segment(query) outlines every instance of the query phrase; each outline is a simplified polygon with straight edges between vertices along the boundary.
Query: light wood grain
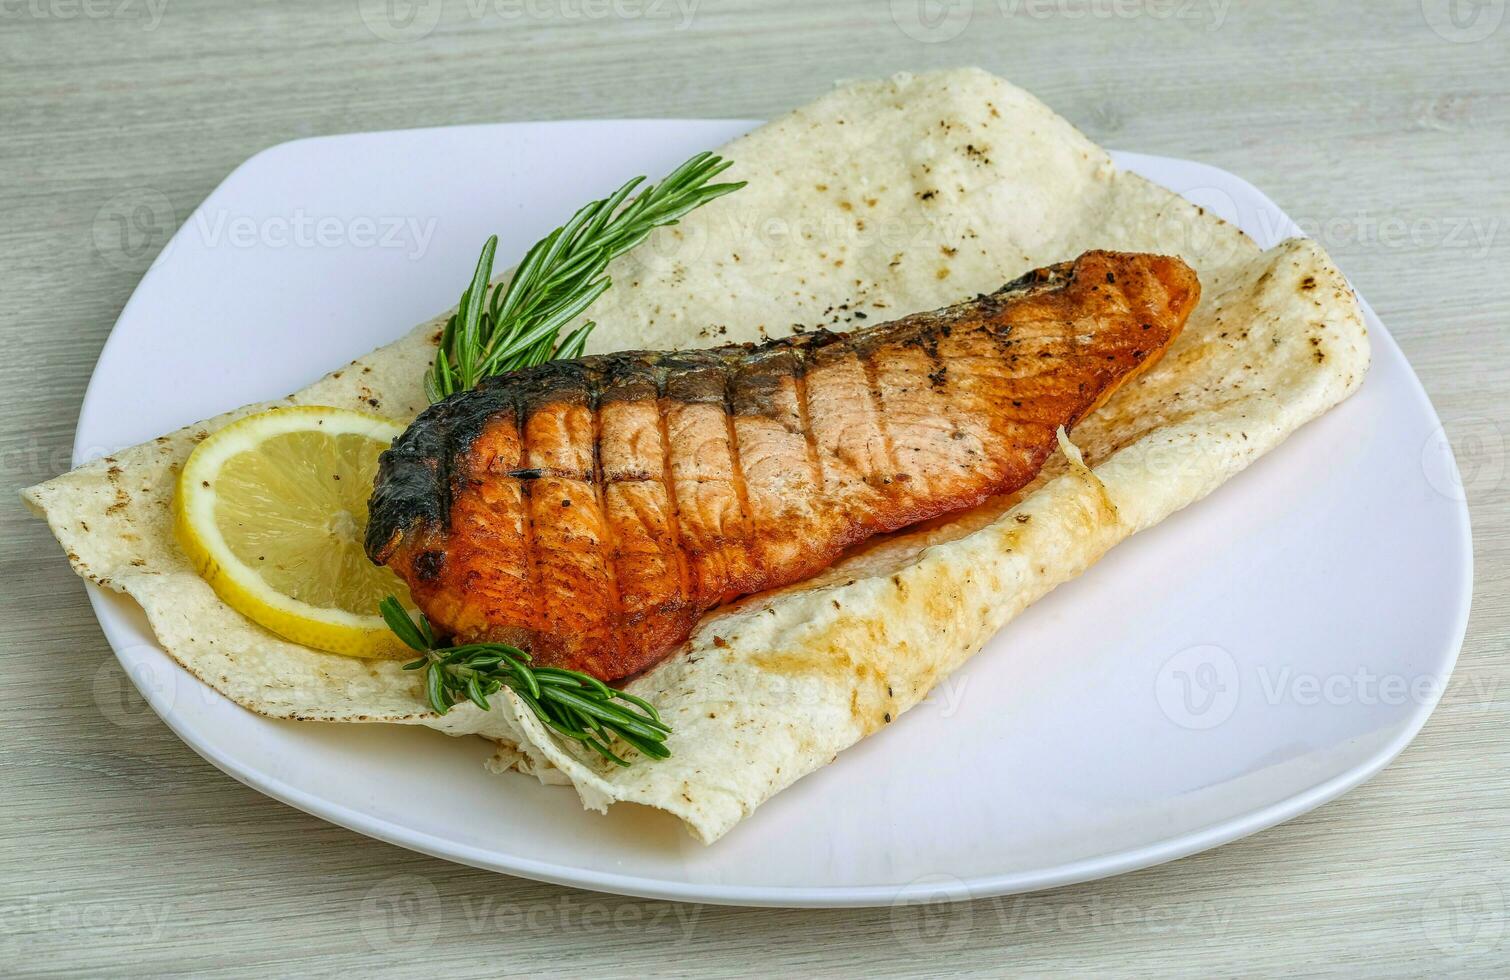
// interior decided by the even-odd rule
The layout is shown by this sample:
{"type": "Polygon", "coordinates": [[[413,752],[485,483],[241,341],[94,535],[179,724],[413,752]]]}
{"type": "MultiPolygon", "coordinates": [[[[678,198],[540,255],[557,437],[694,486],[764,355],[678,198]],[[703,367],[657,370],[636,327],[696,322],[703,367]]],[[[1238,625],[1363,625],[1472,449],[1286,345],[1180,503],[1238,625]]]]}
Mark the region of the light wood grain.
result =
{"type": "Polygon", "coordinates": [[[362,838],[259,796],[199,759],[148,712],[120,674],[76,580],[43,526],[0,494],[0,636],[6,653],[0,752],[0,973],[190,971],[200,975],[642,973],[872,976],[924,973],[1118,974],[1503,975],[1510,970],[1510,695],[1507,689],[1510,388],[1510,183],[1510,17],[1502,0],[1482,4],[1479,22],[1446,20],[1447,0],[1353,4],[968,0],[929,8],[970,22],[952,38],[957,21],[918,21],[914,1],[744,4],[704,1],[651,9],[656,0],[549,0],[449,3],[432,33],[403,43],[383,40],[379,0],[320,3],[20,0],[0,5],[0,380],[5,484],[18,488],[65,469],[78,405],[97,354],[151,251],[234,166],[262,148],[303,135],[518,119],[642,116],[768,116],[810,99],[835,79],[974,62],[1027,86],[1104,145],[1202,159],[1251,179],[1319,237],[1389,325],[1433,396],[1462,459],[1475,526],[1477,590],[1467,639],[1448,696],[1417,741],[1380,777],[1311,815],[1237,843],[1146,872],[1047,893],[938,908],[817,912],[704,908],[616,899],[464,869],[362,838]],[[144,216],[130,241],[113,221],[144,216]],[[385,913],[407,899],[412,917],[385,913]]]}

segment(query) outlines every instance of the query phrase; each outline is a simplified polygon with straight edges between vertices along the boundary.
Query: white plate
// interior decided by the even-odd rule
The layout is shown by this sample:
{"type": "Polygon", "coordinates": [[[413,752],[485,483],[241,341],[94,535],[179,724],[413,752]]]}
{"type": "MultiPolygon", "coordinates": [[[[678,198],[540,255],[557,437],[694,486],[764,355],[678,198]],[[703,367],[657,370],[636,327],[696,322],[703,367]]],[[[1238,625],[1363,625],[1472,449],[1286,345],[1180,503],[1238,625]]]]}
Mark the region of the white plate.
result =
{"type": "MultiPolygon", "coordinates": [[[[1447,682],[1466,625],[1471,573],[1469,528],[1455,466],[1433,409],[1401,353],[1370,310],[1374,364],[1362,391],[1199,504],[1120,546],[1088,573],[1034,605],[923,705],[783,793],[711,849],[692,842],[669,817],[624,806],[605,817],[582,811],[570,790],[483,771],[488,745],[404,727],[279,723],[252,715],[192,680],[161,653],[132,601],[90,589],[102,627],[128,672],[174,732],[217,766],[268,795],[362,833],[451,860],[534,878],[632,895],[742,904],[833,906],[1004,894],[1106,876],[1207,849],[1293,817],[1357,785],[1388,763],[1420,729],[1447,682]]],[[[582,202],[633,172],[663,173],[695,150],[719,145],[754,124],[740,121],[612,121],[479,126],[319,138],[284,144],[257,155],[232,174],[185,223],[125,308],[101,356],[81,412],[75,448],[80,461],[238,405],[288,392],[454,303],[487,234],[501,233],[500,257],[515,256],[582,202]]],[[[1295,230],[1287,217],[1257,190],[1222,170],[1179,160],[1119,153],[1119,162],[1224,214],[1267,246],[1295,230]]]]}

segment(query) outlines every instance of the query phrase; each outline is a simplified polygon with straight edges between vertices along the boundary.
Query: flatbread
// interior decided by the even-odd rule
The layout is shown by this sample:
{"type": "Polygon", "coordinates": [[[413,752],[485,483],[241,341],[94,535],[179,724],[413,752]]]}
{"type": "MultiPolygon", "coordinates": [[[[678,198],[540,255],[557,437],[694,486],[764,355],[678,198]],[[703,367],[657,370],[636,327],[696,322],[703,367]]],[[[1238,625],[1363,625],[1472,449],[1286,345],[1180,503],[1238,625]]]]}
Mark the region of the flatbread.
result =
{"type": "Polygon", "coordinates": [[[1291,240],[1265,252],[1229,224],[1135,175],[1117,171],[1107,154],[1030,95],[981,70],[959,70],[848,85],[726,146],[748,188],[705,207],[615,263],[613,288],[595,305],[592,350],[689,347],[782,336],[801,324],[837,328],[942,307],[1093,247],[1178,254],[1199,271],[1203,301],[1167,357],[1074,430],[1084,466],[1060,454],[1030,487],[965,514],[871,543],[814,579],[707,615],[684,648],[630,686],[658,706],[672,727],[672,759],[620,769],[553,740],[511,695],[498,697],[490,713],[463,704],[441,719],[426,710],[415,676],[396,665],[323,654],[281,640],[232,611],[195,575],[174,543],[170,522],[173,476],[198,440],[236,417],[276,404],[321,404],[377,410],[407,421],[425,405],[420,382],[443,316],[281,402],[246,407],[77,468],[22,495],[49,522],[78,574],[139,601],[164,649],[195,676],[251,710],[276,718],[408,723],[499,739],[501,762],[574,787],[589,808],[630,800],[673,812],[704,843],[718,839],[769,797],[907,711],[1029,603],[1086,569],[1117,542],[1197,500],[1357,388],[1369,363],[1368,343],[1356,300],[1342,275],[1313,240],[1291,240]]]}

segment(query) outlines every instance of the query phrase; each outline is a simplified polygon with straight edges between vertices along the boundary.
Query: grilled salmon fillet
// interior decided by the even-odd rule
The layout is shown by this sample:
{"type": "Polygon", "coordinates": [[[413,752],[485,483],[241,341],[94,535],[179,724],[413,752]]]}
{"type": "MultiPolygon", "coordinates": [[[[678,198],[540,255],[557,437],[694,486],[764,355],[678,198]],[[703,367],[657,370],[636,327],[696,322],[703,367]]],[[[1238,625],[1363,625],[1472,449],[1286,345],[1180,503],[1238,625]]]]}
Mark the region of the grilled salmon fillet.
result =
{"type": "Polygon", "coordinates": [[[735,598],[812,577],[858,541],[980,503],[1031,482],[1056,446],[1056,429],[1073,426],[1123,383],[1155,362],[1178,334],[1200,295],[1196,274],[1176,257],[1096,251],[1028,274],[996,291],[947,308],[844,334],[820,330],[769,342],[674,352],[624,352],[549,363],[493,378],[432,406],[383,454],[371,501],[366,547],[372,561],[393,567],[436,628],[462,641],[492,640],[524,647],[542,664],[576,669],[610,682],[645,670],[685,640],[704,611],[735,598]]]}

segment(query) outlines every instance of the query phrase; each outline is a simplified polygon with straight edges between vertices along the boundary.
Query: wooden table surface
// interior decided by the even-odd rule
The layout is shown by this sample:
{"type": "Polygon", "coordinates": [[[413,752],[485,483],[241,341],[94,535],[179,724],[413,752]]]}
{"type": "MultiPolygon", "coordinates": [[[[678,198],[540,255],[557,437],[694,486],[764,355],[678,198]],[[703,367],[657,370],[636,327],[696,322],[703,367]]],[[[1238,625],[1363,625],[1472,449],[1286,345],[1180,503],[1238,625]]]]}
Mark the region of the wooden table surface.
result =
{"type": "Polygon", "coordinates": [[[1039,894],[917,910],[788,911],[685,906],[591,894],[467,869],[366,839],[272,801],[218,773],[153,717],[120,674],[76,578],[46,531],[9,492],[0,496],[0,634],[6,664],[0,756],[0,974],[186,970],[199,974],[731,974],[1175,974],[1505,975],[1510,968],[1510,706],[1506,684],[1510,530],[1505,454],[1510,388],[1510,17],[1504,0],[1308,4],[1186,0],[954,0],[745,4],[708,0],[387,0],[281,3],[264,0],[0,0],[0,331],[9,354],[0,364],[1,465],[7,487],[22,487],[65,470],[80,398],[102,344],[152,252],[230,170],[265,146],[308,135],[507,120],[601,117],[767,117],[814,98],[833,80],[977,63],[1028,87],[1103,145],[1205,160],[1251,179],[1317,235],[1390,326],[1432,395],[1458,453],[1475,529],[1476,593],[1466,642],[1447,696],[1415,743],[1373,781],[1306,816],[1234,844],[1137,874],[1039,894]],[[392,901],[407,902],[411,918],[386,919],[392,901]]]}

